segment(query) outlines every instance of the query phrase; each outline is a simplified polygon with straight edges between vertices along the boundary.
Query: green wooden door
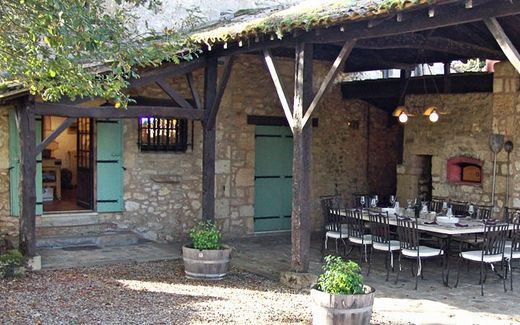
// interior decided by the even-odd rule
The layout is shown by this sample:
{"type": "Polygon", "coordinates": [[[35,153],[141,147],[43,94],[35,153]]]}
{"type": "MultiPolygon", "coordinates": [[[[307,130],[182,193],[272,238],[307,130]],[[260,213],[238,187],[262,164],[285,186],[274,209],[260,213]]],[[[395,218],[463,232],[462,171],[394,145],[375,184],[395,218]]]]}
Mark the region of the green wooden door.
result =
{"type": "Polygon", "coordinates": [[[255,205],[254,228],[255,232],[274,231],[291,230],[292,197],[292,172],[293,142],[291,130],[287,127],[281,126],[256,126],[255,163],[255,205]]]}
{"type": "MultiPolygon", "coordinates": [[[[11,215],[16,216],[20,216],[19,184],[20,176],[20,145],[16,122],[15,111],[11,110],[9,113],[9,163],[10,195],[10,199],[11,215]]],[[[36,180],[35,178],[36,186],[36,214],[40,216],[43,212],[43,207],[42,196],[43,192],[42,183],[42,159],[41,154],[37,156],[36,180]]],[[[36,144],[41,143],[41,119],[37,119],[35,122],[36,144]]]]}
{"type": "Polygon", "coordinates": [[[96,150],[96,200],[98,212],[119,212],[123,210],[123,161],[122,120],[96,120],[96,150]]]}

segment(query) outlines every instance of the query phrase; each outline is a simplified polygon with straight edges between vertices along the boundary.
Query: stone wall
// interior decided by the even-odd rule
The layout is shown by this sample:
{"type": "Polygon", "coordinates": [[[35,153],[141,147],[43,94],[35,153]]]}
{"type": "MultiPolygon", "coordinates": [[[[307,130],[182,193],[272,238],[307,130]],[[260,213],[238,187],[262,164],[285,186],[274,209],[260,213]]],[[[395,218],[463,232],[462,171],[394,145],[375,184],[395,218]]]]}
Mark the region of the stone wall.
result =
{"type": "Polygon", "coordinates": [[[489,93],[474,93],[468,94],[433,95],[419,95],[407,96],[406,105],[410,107],[422,107],[426,104],[435,104],[444,107],[441,111],[447,114],[440,115],[438,123],[431,123],[428,118],[419,114],[409,119],[405,126],[404,133],[404,143],[403,164],[398,166],[397,172],[398,196],[401,202],[417,197],[419,190],[418,183],[423,173],[421,161],[426,156],[431,156],[431,168],[433,191],[433,196],[489,204],[491,199],[492,163],[492,156],[489,146],[489,136],[491,132],[492,121],[493,95],[489,93]],[[483,170],[483,185],[455,185],[447,183],[447,159],[458,156],[462,156],[476,158],[484,161],[483,170]]]}
{"type": "MultiPolygon", "coordinates": [[[[216,202],[215,218],[227,236],[244,236],[253,233],[255,145],[255,126],[247,124],[247,115],[283,116],[283,112],[270,77],[262,60],[254,56],[242,56],[237,59],[222,102],[217,121],[216,202]]],[[[193,150],[189,148],[186,153],[142,153],[137,146],[137,121],[129,120],[125,122],[124,136],[125,176],[125,212],[121,214],[109,214],[105,217],[155,240],[176,240],[184,238],[191,227],[201,219],[201,197],[202,135],[200,122],[195,122],[193,150]],[[151,177],[158,174],[168,175],[176,180],[171,184],[155,183],[151,177]]],[[[387,114],[361,101],[343,101],[339,85],[334,87],[325,96],[315,116],[319,121],[318,127],[313,128],[313,140],[312,149],[313,161],[312,180],[313,206],[312,225],[316,231],[322,222],[318,196],[334,193],[337,189],[348,201],[352,201],[352,193],[370,191],[367,180],[367,137],[369,133],[373,148],[380,152],[380,156],[371,158],[371,167],[383,170],[395,167],[393,160],[395,149],[396,127],[388,128],[387,114]],[[355,122],[358,128],[350,126],[347,121],[355,122]],[[371,132],[367,132],[367,125],[373,125],[371,132]],[[371,122],[367,124],[367,115],[371,122]]],[[[294,68],[291,60],[280,59],[277,64],[289,91],[291,88],[294,68]]],[[[314,89],[317,89],[329,66],[315,63],[314,89]]],[[[147,87],[134,91],[146,97],[166,97],[158,87],[147,87]]],[[[172,80],[172,86],[186,97],[190,97],[184,77],[172,80]]],[[[194,75],[200,95],[203,88],[203,79],[200,72],[194,75]]],[[[387,175],[390,183],[395,176],[387,175]]]]}
{"type": "Polygon", "coordinates": [[[10,235],[16,235],[18,232],[18,225],[19,227],[18,219],[10,216],[9,167],[9,154],[8,150],[9,144],[9,127],[8,119],[9,109],[8,107],[0,106],[0,235],[6,233],[10,235]]]}
{"type": "Polygon", "coordinates": [[[519,89],[520,85],[518,72],[514,68],[509,62],[499,62],[495,66],[493,89],[493,124],[492,128],[493,132],[504,135],[506,140],[511,140],[515,147],[510,155],[511,163],[509,169],[509,188],[510,198],[508,203],[505,202],[506,182],[506,176],[508,172],[507,157],[507,153],[503,149],[497,156],[497,205],[501,208],[504,206],[520,207],[520,154],[518,145],[520,142],[520,131],[517,124],[520,118],[520,103],[519,98],[520,94],[519,89]]]}
{"type": "MultiPolygon", "coordinates": [[[[417,197],[417,183],[421,168],[419,155],[432,155],[432,165],[433,195],[457,200],[470,201],[482,204],[492,204],[493,154],[490,148],[490,135],[494,133],[504,135],[505,140],[511,140],[515,146],[520,140],[520,131],[516,125],[520,117],[519,83],[519,74],[509,62],[502,62],[495,65],[493,93],[429,96],[407,96],[407,106],[419,106],[423,103],[435,103],[446,106],[447,115],[441,115],[439,122],[435,124],[429,123],[425,117],[411,118],[405,127],[404,146],[404,163],[398,167],[398,195],[403,199],[417,197]],[[447,184],[446,160],[456,156],[466,156],[484,161],[483,170],[483,183],[477,186],[469,185],[453,185],[447,184]]],[[[510,156],[511,162],[509,166],[509,202],[505,202],[506,192],[506,176],[508,172],[507,153],[503,149],[497,156],[496,196],[496,206],[500,209],[506,206],[520,207],[520,151],[515,147],[510,156]]]]}

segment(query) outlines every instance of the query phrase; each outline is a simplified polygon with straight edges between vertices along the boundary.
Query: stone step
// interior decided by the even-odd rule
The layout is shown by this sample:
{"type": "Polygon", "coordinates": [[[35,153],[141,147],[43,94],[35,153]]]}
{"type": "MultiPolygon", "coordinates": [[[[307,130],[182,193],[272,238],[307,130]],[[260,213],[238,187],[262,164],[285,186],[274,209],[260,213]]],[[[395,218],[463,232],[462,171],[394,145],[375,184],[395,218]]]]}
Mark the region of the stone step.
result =
{"type": "Polygon", "coordinates": [[[100,247],[123,246],[136,244],[145,241],[132,231],[107,231],[102,233],[94,233],[82,235],[70,236],[49,236],[39,237],[37,240],[37,248],[55,248],[78,247],[100,247]]]}
{"type": "Polygon", "coordinates": [[[83,224],[63,226],[36,226],[36,234],[37,238],[43,237],[62,236],[80,236],[92,234],[96,234],[103,233],[109,231],[113,231],[117,230],[117,225],[113,223],[94,223],[90,224],[83,224]]]}
{"type": "Polygon", "coordinates": [[[42,216],[38,216],[36,219],[36,227],[68,226],[83,225],[92,224],[96,224],[100,223],[100,218],[98,214],[94,212],[87,212],[89,213],[61,214],[46,214],[42,216]]]}

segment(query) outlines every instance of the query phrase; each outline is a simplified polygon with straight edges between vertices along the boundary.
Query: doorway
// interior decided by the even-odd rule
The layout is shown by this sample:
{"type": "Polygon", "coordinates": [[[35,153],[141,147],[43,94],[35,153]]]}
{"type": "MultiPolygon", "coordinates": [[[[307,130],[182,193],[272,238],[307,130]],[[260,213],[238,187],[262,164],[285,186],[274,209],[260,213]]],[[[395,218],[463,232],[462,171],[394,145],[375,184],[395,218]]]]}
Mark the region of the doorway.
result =
{"type": "Polygon", "coordinates": [[[255,157],[255,197],[254,220],[254,232],[287,231],[291,229],[292,200],[292,171],[293,149],[293,138],[290,128],[283,126],[267,126],[257,125],[255,133],[255,157]]]}
{"type": "Polygon", "coordinates": [[[432,183],[432,155],[418,155],[418,165],[420,172],[418,176],[418,198],[422,201],[431,201],[432,197],[432,192],[433,188],[432,183]]]}
{"type": "MultiPolygon", "coordinates": [[[[93,210],[94,194],[94,124],[92,118],[78,118],[76,122],[64,131],[52,142],[46,148],[42,154],[42,177],[43,209],[44,213],[75,212],[81,212],[93,210]]],[[[51,116],[44,116],[42,122],[42,137],[46,137],[54,131],[66,118],[51,116]]]]}

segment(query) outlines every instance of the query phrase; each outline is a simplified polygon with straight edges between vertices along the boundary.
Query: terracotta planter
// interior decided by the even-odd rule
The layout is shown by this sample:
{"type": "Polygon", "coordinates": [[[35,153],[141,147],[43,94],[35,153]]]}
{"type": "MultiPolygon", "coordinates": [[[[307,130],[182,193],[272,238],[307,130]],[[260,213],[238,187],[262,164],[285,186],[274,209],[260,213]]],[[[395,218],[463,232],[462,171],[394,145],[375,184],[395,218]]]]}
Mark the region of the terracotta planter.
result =
{"type": "Polygon", "coordinates": [[[370,324],[373,303],[374,299],[375,289],[369,286],[365,286],[365,294],[348,295],[334,294],[329,294],[318,290],[314,288],[311,289],[311,297],[313,304],[312,308],[313,324],[319,325],[326,324],[350,324],[354,325],[361,324],[370,324]]]}
{"type": "Polygon", "coordinates": [[[193,279],[219,280],[223,278],[228,274],[231,250],[230,246],[223,245],[223,249],[213,250],[201,250],[189,247],[185,244],[182,249],[185,272],[186,277],[193,279]]]}

